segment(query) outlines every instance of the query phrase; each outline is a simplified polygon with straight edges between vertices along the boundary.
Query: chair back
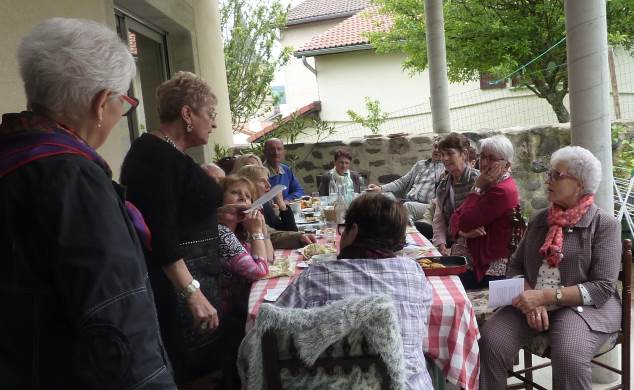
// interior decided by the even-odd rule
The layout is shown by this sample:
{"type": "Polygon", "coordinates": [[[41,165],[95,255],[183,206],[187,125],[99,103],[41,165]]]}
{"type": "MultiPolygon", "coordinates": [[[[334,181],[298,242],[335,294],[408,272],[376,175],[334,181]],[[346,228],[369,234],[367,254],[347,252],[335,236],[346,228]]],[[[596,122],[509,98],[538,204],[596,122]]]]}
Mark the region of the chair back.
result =
{"type": "Polygon", "coordinates": [[[526,222],[521,213],[521,207],[519,204],[512,210],[511,217],[511,237],[508,248],[509,250],[509,258],[514,253],[518,246],[526,231],[527,227],[526,222]]]}
{"type": "Polygon", "coordinates": [[[391,383],[385,363],[381,360],[380,356],[371,352],[366,340],[363,337],[361,341],[362,355],[351,356],[351,345],[347,337],[337,343],[341,343],[341,356],[333,357],[334,345],[331,345],[312,366],[306,366],[298,356],[294,339],[290,336],[282,336],[291,338],[287,352],[289,356],[285,358],[280,356],[278,337],[282,337],[273,330],[269,329],[264,334],[262,340],[262,357],[264,373],[268,390],[282,390],[281,369],[287,369],[294,375],[300,374],[307,375],[316,375],[318,368],[323,368],[324,372],[333,375],[335,368],[339,367],[344,373],[349,374],[355,366],[367,374],[373,365],[381,383],[381,389],[386,390],[391,388],[391,383]]]}

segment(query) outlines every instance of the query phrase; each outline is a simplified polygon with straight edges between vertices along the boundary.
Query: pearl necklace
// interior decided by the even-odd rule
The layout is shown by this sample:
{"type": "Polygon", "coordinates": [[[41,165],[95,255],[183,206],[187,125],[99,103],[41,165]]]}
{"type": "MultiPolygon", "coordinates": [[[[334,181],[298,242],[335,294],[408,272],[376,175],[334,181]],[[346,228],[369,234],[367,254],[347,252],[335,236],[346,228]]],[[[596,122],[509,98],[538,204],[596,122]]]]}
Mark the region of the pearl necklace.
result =
{"type": "Polygon", "coordinates": [[[160,130],[156,130],[162,135],[162,139],[170,145],[176,149],[180,151],[174,141],[168,136],[160,130]]]}

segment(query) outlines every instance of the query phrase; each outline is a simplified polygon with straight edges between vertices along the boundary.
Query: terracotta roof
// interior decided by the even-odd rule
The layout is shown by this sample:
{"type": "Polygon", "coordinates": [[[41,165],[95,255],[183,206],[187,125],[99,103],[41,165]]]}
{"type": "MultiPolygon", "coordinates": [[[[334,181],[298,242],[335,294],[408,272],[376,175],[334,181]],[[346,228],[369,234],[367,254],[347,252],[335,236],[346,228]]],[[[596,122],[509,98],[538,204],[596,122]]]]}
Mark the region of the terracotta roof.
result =
{"type": "Polygon", "coordinates": [[[278,127],[279,123],[284,123],[289,121],[293,115],[301,116],[305,116],[311,113],[321,111],[321,105],[320,101],[315,101],[300,108],[293,113],[288,115],[284,117],[279,121],[271,123],[256,133],[250,136],[248,139],[249,142],[255,142],[260,138],[274,130],[278,127]]]}
{"type": "MultiPolygon", "coordinates": [[[[390,30],[393,24],[391,17],[378,13],[378,6],[371,6],[338,24],[321,34],[313,37],[309,42],[305,44],[296,51],[295,55],[301,57],[302,52],[305,56],[310,52],[322,50],[326,49],[341,48],[360,45],[369,45],[369,40],[364,33],[371,32],[386,32],[390,30]]],[[[368,47],[361,47],[364,49],[370,48],[368,47]]],[[[309,53],[314,55],[318,53],[309,53]]]]}
{"type": "Polygon", "coordinates": [[[287,18],[287,25],[294,25],[312,22],[320,20],[325,20],[353,15],[359,11],[365,8],[370,4],[370,0],[307,0],[296,6],[290,9],[287,18]]]}

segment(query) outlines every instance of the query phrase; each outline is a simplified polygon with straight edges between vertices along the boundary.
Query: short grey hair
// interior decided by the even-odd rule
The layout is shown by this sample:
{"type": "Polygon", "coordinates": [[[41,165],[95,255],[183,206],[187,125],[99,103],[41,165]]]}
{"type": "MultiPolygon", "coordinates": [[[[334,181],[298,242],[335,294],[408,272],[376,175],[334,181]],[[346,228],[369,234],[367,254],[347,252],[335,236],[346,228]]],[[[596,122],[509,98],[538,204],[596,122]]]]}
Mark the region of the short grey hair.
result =
{"type": "Polygon", "coordinates": [[[102,24],[90,20],[63,18],[51,18],[39,24],[23,39],[18,48],[18,60],[29,108],[35,110],[45,110],[44,114],[54,112],[70,118],[80,118],[87,113],[95,95],[106,88],[118,94],[125,94],[136,71],[134,60],[127,47],[113,30],[102,24]]]}
{"type": "Polygon", "coordinates": [[[507,161],[512,163],[514,156],[514,150],[513,146],[511,142],[506,136],[502,135],[496,135],[491,137],[486,138],[479,141],[479,145],[480,153],[485,150],[489,151],[500,157],[505,159],[507,161]]]}
{"type": "Polygon", "coordinates": [[[581,182],[584,194],[592,194],[596,193],[602,178],[602,169],[601,162],[588,150],[579,146],[567,146],[556,151],[551,157],[551,168],[560,163],[566,164],[566,172],[576,178],[581,182]]]}

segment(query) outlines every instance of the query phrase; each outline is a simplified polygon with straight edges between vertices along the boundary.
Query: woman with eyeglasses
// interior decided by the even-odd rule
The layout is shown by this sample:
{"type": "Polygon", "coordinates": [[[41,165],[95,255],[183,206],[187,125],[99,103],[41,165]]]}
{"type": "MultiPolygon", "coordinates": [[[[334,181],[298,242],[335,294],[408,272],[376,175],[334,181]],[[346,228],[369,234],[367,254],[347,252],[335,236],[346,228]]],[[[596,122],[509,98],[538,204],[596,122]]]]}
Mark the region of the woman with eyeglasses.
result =
{"type": "Polygon", "coordinates": [[[451,231],[455,239],[465,238],[470,262],[468,271],[459,275],[465,289],[487,288],[490,280],[504,279],[509,255],[508,245],[511,238],[511,217],[513,210],[519,203],[519,193],[515,182],[511,175],[511,166],[514,154],[513,146],[509,139],[502,135],[498,135],[480,140],[480,174],[476,180],[470,193],[462,204],[453,213],[450,221],[451,231]]]}
{"type": "Polygon", "coordinates": [[[0,250],[3,266],[0,278],[0,299],[6,313],[0,322],[0,366],[2,388],[56,389],[69,388],[97,389],[107,387],[120,389],[129,388],[174,389],[174,383],[162,344],[142,249],[142,244],[149,244],[147,228],[137,210],[125,200],[122,188],[112,181],[110,168],[96,150],[103,145],[112,130],[137,103],[126,94],[136,70],[134,60],[124,42],[107,26],[89,20],[53,18],[38,24],[18,46],[18,62],[25,89],[28,111],[3,115],[0,129],[0,250]]]}
{"type": "Polygon", "coordinates": [[[242,213],[236,213],[237,207],[222,207],[222,190],[185,151],[207,143],[210,134],[216,127],[216,97],[208,84],[195,74],[187,72],[179,72],[159,86],[157,92],[160,127],[151,132],[141,135],[133,144],[125,158],[121,172],[121,182],[126,186],[129,199],[137,205],[146,218],[152,235],[152,249],[146,253],[149,275],[153,287],[161,330],[168,354],[173,364],[177,384],[184,385],[218,368],[226,368],[225,373],[230,373],[233,366],[223,360],[222,351],[230,338],[223,335],[231,331],[223,321],[223,313],[219,313],[221,290],[220,283],[222,268],[217,257],[219,218],[238,219],[242,213]]]}
{"type": "Polygon", "coordinates": [[[469,194],[478,175],[479,171],[471,167],[468,162],[470,142],[464,135],[457,133],[450,133],[438,143],[440,154],[446,173],[440,180],[436,190],[435,206],[432,225],[433,229],[433,243],[443,255],[456,254],[463,254],[464,249],[456,250],[464,247],[464,238],[455,235],[450,229],[450,219],[454,211],[459,207],[469,194]],[[455,241],[459,241],[455,248],[451,249],[455,241]]]}
{"type": "Polygon", "coordinates": [[[589,151],[579,146],[569,146],[556,151],[551,158],[551,168],[546,182],[550,207],[536,214],[529,224],[527,232],[508,263],[507,278],[522,276],[524,280],[524,292],[513,300],[513,304],[500,309],[483,326],[480,340],[481,362],[480,387],[484,389],[506,389],[507,372],[524,341],[546,331],[551,354],[553,389],[592,389],[591,362],[594,354],[620,329],[622,310],[620,298],[616,287],[621,255],[620,226],[614,216],[599,209],[594,203],[594,196],[601,180],[601,162],[589,151]]]}

